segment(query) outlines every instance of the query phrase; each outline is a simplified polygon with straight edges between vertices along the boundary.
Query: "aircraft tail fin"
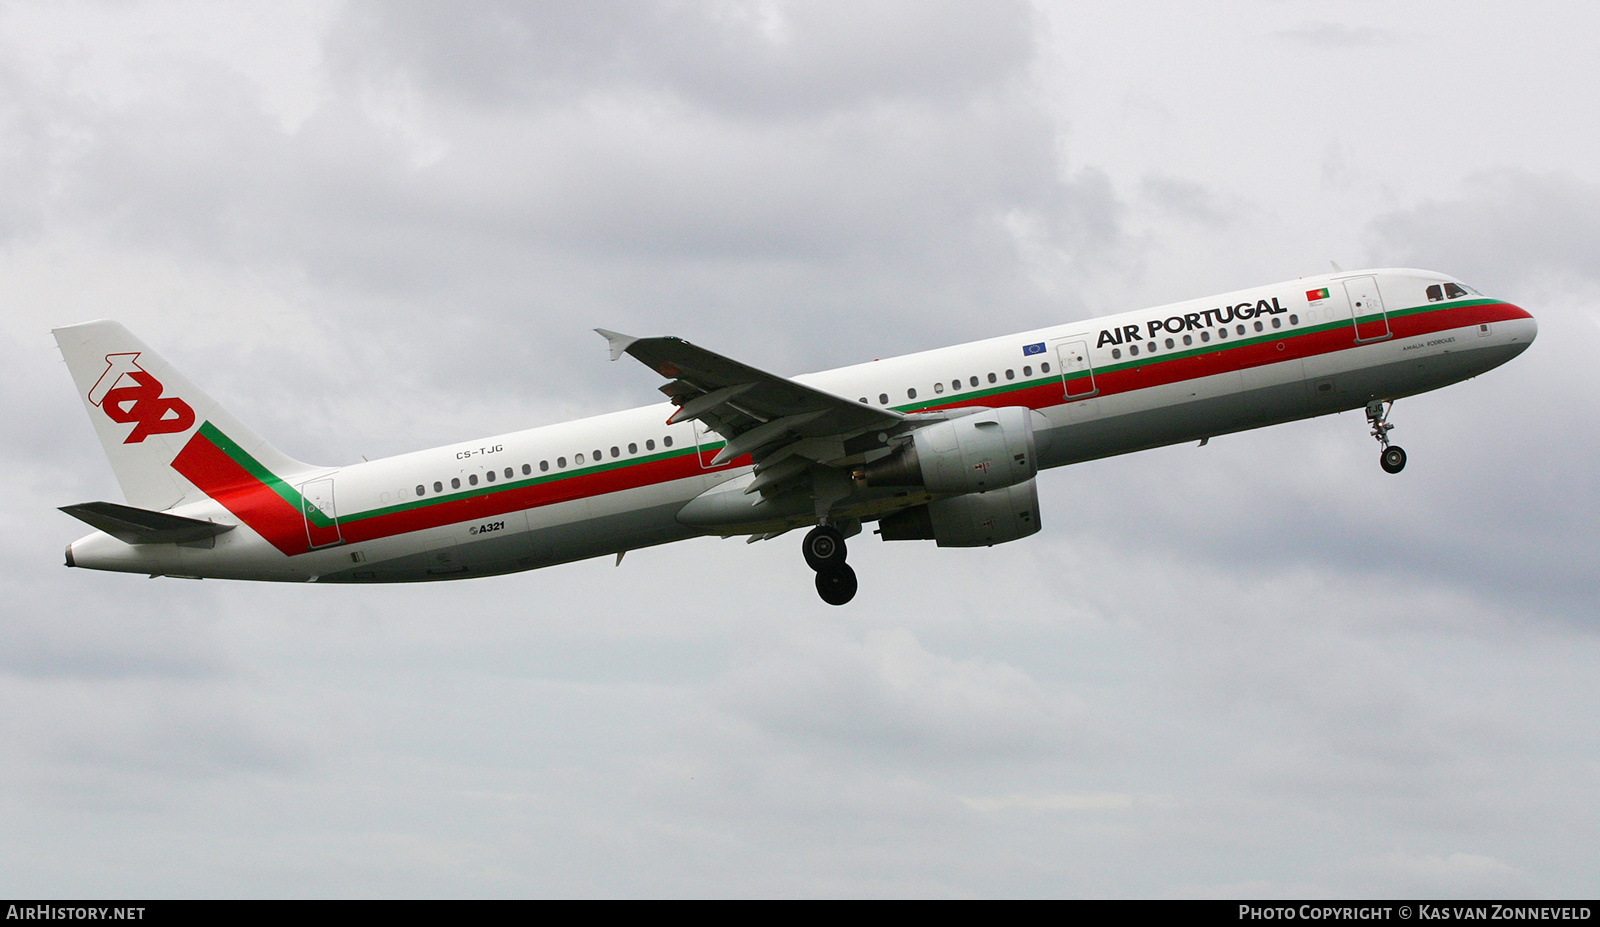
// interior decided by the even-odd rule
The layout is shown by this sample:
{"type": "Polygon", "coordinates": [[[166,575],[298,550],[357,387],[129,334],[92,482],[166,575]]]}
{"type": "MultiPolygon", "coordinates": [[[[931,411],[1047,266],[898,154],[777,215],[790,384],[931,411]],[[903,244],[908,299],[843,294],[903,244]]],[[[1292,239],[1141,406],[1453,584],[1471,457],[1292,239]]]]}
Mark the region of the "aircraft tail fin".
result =
{"type": "Polygon", "coordinates": [[[53,329],[54,335],[126,499],[130,506],[157,512],[207,495],[194,481],[211,482],[227,478],[214,462],[216,453],[200,454],[218,444],[227,446],[241,469],[263,468],[280,477],[313,468],[278,451],[245,426],[118,322],[101,320],[53,329]]]}

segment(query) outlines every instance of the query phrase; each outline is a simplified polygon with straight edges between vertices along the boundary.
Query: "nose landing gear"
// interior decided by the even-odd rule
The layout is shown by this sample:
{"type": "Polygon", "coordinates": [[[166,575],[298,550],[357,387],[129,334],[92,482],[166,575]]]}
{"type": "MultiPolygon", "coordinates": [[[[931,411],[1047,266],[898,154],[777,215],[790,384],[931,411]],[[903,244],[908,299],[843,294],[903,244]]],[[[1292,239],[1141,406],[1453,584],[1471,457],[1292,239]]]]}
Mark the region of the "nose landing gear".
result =
{"type": "Polygon", "coordinates": [[[848,603],[856,594],[858,585],[856,576],[852,568],[845,563],[847,551],[843,534],[831,525],[820,525],[809,532],[802,542],[802,552],[807,563],[816,573],[815,585],[819,596],[828,604],[838,606],[848,603]]]}
{"type": "Polygon", "coordinates": [[[1366,408],[1366,416],[1372,427],[1371,434],[1381,445],[1380,464],[1384,471],[1391,474],[1397,474],[1406,466],[1407,454],[1402,448],[1390,444],[1387,433],[1395,427],[1386,420],[1394,402],[1378,400],[1368,404],[1366,408]]]}

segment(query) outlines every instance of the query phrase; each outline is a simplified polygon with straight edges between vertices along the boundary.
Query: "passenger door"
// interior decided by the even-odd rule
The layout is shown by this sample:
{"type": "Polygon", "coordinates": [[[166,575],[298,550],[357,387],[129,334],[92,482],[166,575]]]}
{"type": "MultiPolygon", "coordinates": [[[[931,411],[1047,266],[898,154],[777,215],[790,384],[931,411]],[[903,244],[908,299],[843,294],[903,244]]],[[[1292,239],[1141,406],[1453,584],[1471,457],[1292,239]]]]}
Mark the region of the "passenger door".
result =
{"type": "Polygon", "coordinates": [[[1355,330],[1355,339],[1357,343],[1375,342],[1391,337],[1385,308],[1375,279],[1372,275],[1346,279],[1343,284],[1350,303],[1355,330]]]}
{"type": "Polygon", "coordinates": [[[342,540],[339,527],[334,499],[334,481],[329,479],[306,482],[300,488],[303,515],[305,520],[309,546],[313,549],[337,544],[342,540]]]}

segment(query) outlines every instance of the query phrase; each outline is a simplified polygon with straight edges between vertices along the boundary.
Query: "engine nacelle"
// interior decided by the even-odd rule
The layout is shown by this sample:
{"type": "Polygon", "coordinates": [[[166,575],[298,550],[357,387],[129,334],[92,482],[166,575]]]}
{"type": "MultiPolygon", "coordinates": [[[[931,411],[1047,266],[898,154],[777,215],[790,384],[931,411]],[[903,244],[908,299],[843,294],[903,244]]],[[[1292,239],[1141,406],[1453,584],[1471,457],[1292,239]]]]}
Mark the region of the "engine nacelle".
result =
{"type": "Polygon", "coordinates": [[[911,433],[912,440],[891,455],[858,468],[852,475],[863,486],[919,486],[934,494],[983,493],[1031,480],[1037,471],[1036,448],[1031,409],[1006,406],[923,426],[911,433]]]}
{"type": "Polygon", "coordinates": [[[934,539],[939,547],[972,547],[989,546],[1014,540],[1037,533],[1041,529],[1036,483],[1032,478],[1021,483],[984,493],[958,496],[903,510],[881,520],[879,532],[884,540],[934,539]]]}

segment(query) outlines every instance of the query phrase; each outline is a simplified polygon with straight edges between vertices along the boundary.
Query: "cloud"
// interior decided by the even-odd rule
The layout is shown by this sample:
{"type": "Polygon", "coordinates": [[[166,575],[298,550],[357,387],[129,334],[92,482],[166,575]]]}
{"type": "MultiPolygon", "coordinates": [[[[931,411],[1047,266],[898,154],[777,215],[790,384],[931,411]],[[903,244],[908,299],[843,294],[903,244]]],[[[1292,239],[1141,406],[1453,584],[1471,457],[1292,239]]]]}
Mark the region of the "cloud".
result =
{"type": "Polygon", "coordinates": [[[1340,50],[1388,45],[1398,41],[1399,36],[1395,32],[1370,26],[1351,26],[1340,23],[1314,22],[1297,28],[1277,31],[1274,35],[1292,42],[1315,47],[1340,50]]]}
{"type": "Polygon", "coordinates": [[[1479,281],[1482,288],[1494,290],[1521,289],[1548,290],[1569,282],[1592,288],[1600,284],[1600,254],[1593,245],[1600,240],[1600,186],[1569,172],[1537,172],[1513,166],[1475,173],[1464,180],[1459,197],[1432,200],[1376,218],[1371,225],[1374,251],[1395,261],[1425,267],[1455,268],[1479,281]]]}
{"type": "Polygon", "coordinates": [[[1156,176],[1145,177],[1141,184],[1141,194],[1159,209],[1175,217],[1210,226],[1226,226],[1236,219],[1241,210],[1240,204],[1230,204],[1202,185],[1179,178],[1156,176]]]}
{"type": "Polygon", "coordinates": [[[819,741],[840,748],[959,762],[1008,754],[1031,756],[1061,749],[1071,736],[1073,719],[1084,711],[1078,699],[1037,684],[1023,672],[1002,663],[941,657],[927,651],[909,630],[869,630],[859,643],[831,638],[795,641],[783,651],[753,662],[724,683],[719,699],[725,708],[785,737],[819,741]]]}
{"type": "Polygon", "coordinates": [[[1360,875],[1359,884],[1384,886],[1378,892],[1399,896],[1450,898],[1493,898],[1526,897],[1531,883],[1528,874],[1492,856],[1458,852],[1445,855],[1424,855],[1395,850],[1381,856],[1370,858],[1351,864],[1346,872],[1349,877],[1360,875]]]}
{"type": "Polygon", "coordinates": [[[988,813],[1008,811],[1019,811],[1033,813],[1063,813],[1093,811],[1118,811],[1132,808],[1138,803],[1162,799],[1123,793],[1038,793],[962,798],[963,804],[975,811],[988,813]]]}
{"type": "Polygon", "coordinates": [[[491,3],[446,13],[423,3],[353,5],[331,43],[335,59],[363,74],[397,72],[413,78],[420,88],[469,106],[518,106],[589,93],[640,87],[727,115],[762,119],[815,116],[819,113],[887,101],[938,102],[979,92],[1018,75],[1030,55],[1032,17],[1026,4],[1010,2],[979,9],[957,2],[794,3],[762,0],[690,5],[628,2],[540,4],[491,3]]]}

